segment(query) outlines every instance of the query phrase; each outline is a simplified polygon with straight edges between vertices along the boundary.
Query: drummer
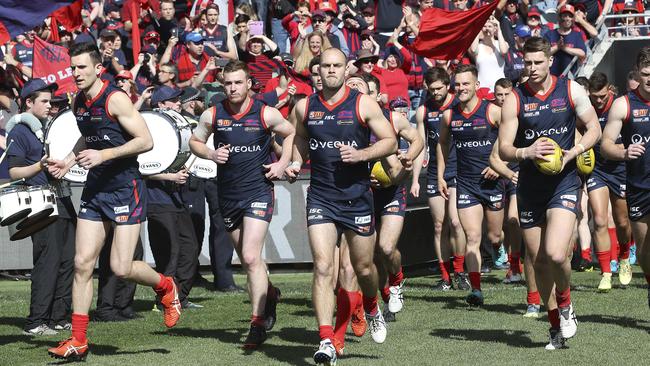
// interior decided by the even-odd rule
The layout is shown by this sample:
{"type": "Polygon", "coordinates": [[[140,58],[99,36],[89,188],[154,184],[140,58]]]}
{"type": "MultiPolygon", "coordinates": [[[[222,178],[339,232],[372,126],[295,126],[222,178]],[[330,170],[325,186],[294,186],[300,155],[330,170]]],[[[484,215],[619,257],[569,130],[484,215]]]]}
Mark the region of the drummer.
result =
{"type": "MultiPolygon", "coordinates": [[[[58,331],[70,329],[72,279],[74,266],[76,216],[68,190],[63,197],[61,192],[57,192],[58,219],[52,224],[31,235],[33,246],[33,267],[31,275],[31,294],[30,311],[24,327],[24,334],[33,336],[57,334],[58,331]]],[[[42,163],[44,156],[44,144],[27,124],[18,123],[10,130],[7,140],[12,143],[7,153],[10,178],[15,180],[24,178],[26,186],[47,186],[54,182],[42,163]]],[[[24,113],[39,120],[43,127],[48,120],[53,93],[57,88],[57,84],[48,85],[40,79],[32,79],[25,84],[20,95],[24,113]]]]}
{"type": "MultiPolygon", "coordinates": [[[[197,269],[197,259],[199,247],[189,212],[183,204],[180,194],[181,186],[185,185],[189,174],[183,169],[177,172],[160,173],[146,177],[148,197],[147,227],[151,249],[156,264],[156,268],[166,276],[170,276],[174,278],[179,287],[179,299],[183,308],[202,308],[203,306],[190,302],[187,297],[192,288],[195,274],[197,269]]],[[[180,98],[182,91],[166,86],[160,86],[154,90],[151,99],[151,106],[160,111],[171,110],[180,113],[180,98]]],[[[156,135],[152,128],[152,136],[156,135]]],[[[154,145],[158,142],[154,140],[154,145]]]]}

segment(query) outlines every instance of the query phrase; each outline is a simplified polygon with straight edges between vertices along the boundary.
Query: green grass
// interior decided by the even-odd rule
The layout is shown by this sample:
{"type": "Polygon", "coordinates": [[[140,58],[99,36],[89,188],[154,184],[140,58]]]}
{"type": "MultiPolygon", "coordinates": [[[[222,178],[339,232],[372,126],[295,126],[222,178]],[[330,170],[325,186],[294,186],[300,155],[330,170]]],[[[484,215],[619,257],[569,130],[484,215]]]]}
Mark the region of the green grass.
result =
{"type": "MultiPolygon", "coordinates": [[[[395,323],[391,323],[386,344],[374,344],[368,334],[360,339],[347,335],[345,357],[339,360],[339,364],[357,365],[530,364],[619,364],[646,365],[650,341],[650,311],[647,306],[646,287],[636,266],[633,284],[627,289],[614,288],[610,294],[599,294],[595,292],[599,277],[596,272],[574,274],[573,281],[577,288],[572,292],[579,322],[578,336],[569,342],[570,349],[553,352],[544,351],[543,346],[548,342],[546,317],[536,321],[522,318],[526,291],[524,286],[507,286],[499,283],[505,273],[498,271],[484,277],[485,306],[481,309],[470,309],[463,301],[464,293],[455,291],[444,293],[434,292],[429,288],[436,278],[430,276],[407,279],[405,306],[395,323]]],[[[204,305],[204,309],[185,312],[179,324],[171,330],[165,330],[161,315],[150,311],[153,297],[150,289],[138,287],[135,306],[143,318],[125,323],[90,323],[91,352],[86,363],[94,365],[261,365],[277,364],[308,365],[319,341],[310,300],[311,274],[272,274],[273,283],[282,289],[283,298],[278,308],[278,321],[267,342],[260,350],[250,353],[239,348],[248,327],[250,309],[246,294],[219,294],[200,288],[193,289],[191,300],[204,305]]],[[[28,312],[29,286],[27,282],[1,281],[0,286],[0,365],[40,365],[53,362],[47,355],[46,349],[69,334],[49,337],[29,337],[21,334],[24,318],[28,312]]],[[[245,278],[237,275],[236,281],[243,285],[245,278]]]]}

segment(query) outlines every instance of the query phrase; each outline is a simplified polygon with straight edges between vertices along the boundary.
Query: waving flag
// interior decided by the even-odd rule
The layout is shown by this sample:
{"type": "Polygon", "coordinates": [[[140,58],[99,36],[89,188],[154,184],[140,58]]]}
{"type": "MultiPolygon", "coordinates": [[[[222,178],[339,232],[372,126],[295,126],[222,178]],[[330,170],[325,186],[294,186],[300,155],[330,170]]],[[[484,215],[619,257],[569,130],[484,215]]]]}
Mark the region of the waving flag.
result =
{"type": "Polygon", "coordinates": [[[39,25],[53,12],[62,7],[72,4],[76,0],[3,0],[0,9],[0,22],[2,22],[8,31],[11,37],[19,35],[39,25]]]}
{"type": "Polygon", "coordinates": [[[69,92],[76,92],[77,90],[72,74],[72,70],[70,66],[70,59],[66,48],[48,43],[36,37],[34,42],[33,65],[33,78],[40,78],[49,84],[56,82],[58,85],[57,95],[69,92]]]}
{"type": "Polygon", "coordinates": [[[451,60],[459,58],[469,47],[493,12],[497,7],[499,0],[468,11],[447,11],[435,8],[426,9],[422,16],[418,35],[413,43],[407,47],[417,54],[426,57],[443,60],[451,60]]]}

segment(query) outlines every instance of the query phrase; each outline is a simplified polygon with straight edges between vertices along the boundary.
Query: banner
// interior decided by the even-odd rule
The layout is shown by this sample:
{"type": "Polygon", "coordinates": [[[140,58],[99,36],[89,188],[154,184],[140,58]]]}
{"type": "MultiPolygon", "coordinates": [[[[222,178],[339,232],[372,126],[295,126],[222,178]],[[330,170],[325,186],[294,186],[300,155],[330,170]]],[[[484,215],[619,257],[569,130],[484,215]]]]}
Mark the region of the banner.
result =
{"type": "Polygon", "coordinates": [[[65,27],[67,31],[71,33],[75,30],[82,25],[82,20],[81,13],[83,2],[82,0],[76,0],[73,4],[59,9],[54,12],[50,15],[52,18],[56,19],[57,22],[65,27]]]}
{"type": "Polygon", "coordinates": [[[33,78],[40,78],[49,84],[57,82],[58,88],[55,94],[58,95],[70,92],[75,93],[77,90],[72,74],[72,70],[70,66],[70,60],[67,49],[63,47],[50,44],[36,37],[34,42],[33,65],[33,78]]]}
{"type": "Polygon", "coordinates": [[[71,4],[75,0],[2,0],[2,5],[0,8],[0,20],[9,32],[11,37],[19,35],[40,25],[51,13],[60,8],[71,4]]]}

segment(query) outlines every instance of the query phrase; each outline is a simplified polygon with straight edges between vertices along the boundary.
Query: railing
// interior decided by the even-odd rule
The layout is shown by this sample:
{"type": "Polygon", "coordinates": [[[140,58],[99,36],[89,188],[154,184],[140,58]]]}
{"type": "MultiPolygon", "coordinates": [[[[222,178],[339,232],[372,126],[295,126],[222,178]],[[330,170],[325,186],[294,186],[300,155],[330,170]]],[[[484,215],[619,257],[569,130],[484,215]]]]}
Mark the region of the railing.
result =
{"type": "Polygon", "coordinates": [[[644,24],[634,24],[626,25],[614,20],[621,19],[638,18],[641,22],[646,16],[645,12],[638,14],[613,14],[605,16],[601,22],[596,24],[596,28],[599,34],[589,42],[585,43],[587,49],[585,62],[580,63],[580,58],[575,56],[562,73],[561,75],[572,79],[576,76],[580,75],[588,58],[593,55],[593,51],[604,41],[610,41],[613,39],[650,39],[650,35],[630,35],[630,30],[638,29],[640,34],[643,29],[650,31],[650,25],[644,24]],[[579,63],[575,73],[571,71],[577,63],[579,63]],[[621,36],[614,36],[617,31],[621,31],[621,36]],[[617,25],[610,26],[613,23],[617,25]]]}

